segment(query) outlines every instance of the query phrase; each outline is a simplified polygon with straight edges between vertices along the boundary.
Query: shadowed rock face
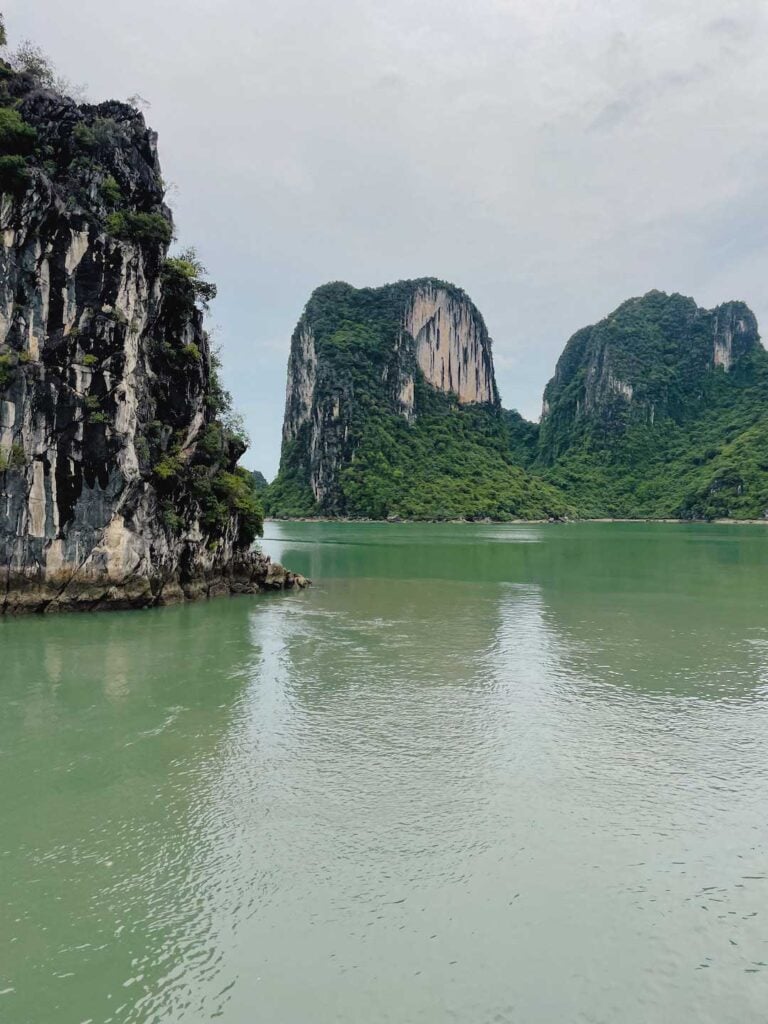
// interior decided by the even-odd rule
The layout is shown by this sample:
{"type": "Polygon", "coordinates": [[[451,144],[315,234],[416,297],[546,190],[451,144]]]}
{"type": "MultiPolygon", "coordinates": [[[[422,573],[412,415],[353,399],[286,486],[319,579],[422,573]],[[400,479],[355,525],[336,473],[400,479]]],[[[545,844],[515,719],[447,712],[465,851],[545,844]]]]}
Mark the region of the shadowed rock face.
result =
{"type": "Polygon", "coordinates": [[[294,474],[302,486],[308,486],[320,510],[333,514],[340,511],[339,474],[354,459],[360,424],[370,412],[371,400],[380,412],[394,413],[411,422],[419,413],[416,395],[420,382],[463,406],[478,405],[499,406],[493,367],[491,343],[481,314],[462,290],[434,279],[418,279],[372,289],[356,289],[342,282],[324,286],[314,292],[293,335],[289,360],[280,475],[294,474]]]}
{"type": "MultiPolygon", "coordinates": [[[[191,282],[169,275],[165,257],[173,226],[164,199],[155,139],[139,112],[124,104],[81,105],[36,87],[30,78],[5,72],[3,102],[17,102],[27,167],[2,174],[0,215],[0,612],[117,605],[142,605],[230,590],[253,590],[277,585],[280,572],[261,556],[248,554],[251,538],[235,501],[228,502],[225,485],[236,486],[236,463],[245,445],[219,420],[209,344],[191,282]]],[[[295,578],[284,572],[281,584],[293,585],[295,578]]]]}

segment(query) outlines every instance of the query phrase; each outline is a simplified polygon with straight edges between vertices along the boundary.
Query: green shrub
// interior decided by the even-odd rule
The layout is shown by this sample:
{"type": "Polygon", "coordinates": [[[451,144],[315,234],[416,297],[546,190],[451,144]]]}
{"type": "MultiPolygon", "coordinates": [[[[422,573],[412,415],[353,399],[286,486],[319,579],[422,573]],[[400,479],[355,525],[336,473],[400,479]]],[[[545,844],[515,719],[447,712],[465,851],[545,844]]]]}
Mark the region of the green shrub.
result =
{"type": "Polygon", "coordinates": [[[149,459],[150,453],[150,446],[147,438],[142,435],[139,435],[135,437],[134,446],[137,456],[141,462],[145,462],[149,459]]]}
{"type": "Polygon", "coordinates": [[[232,413],[232,396],[224,387],[221,377],[221,360],[218,348],[217,349],[210,352],[210,368],[208,390],[205,401],[207,406],[215,416],[226,416],[232,413]]]}
{"type": "Polygon", "coordinates": [[[221,535],[226,531],[233,517],[237,517],[239,530],[237,540],[240,546],[250,545],[256,537],[261,535],[263,527],[263,508],[247,471],[238,466],[233,472],[220,469],[211,477],[203,466],[196,466],[191,481],[192,490],[200,505],[203,524],[212,535],[221,535]]]}
{"type": "Polygon", "coordinates": [[[26,459],[24,450],[22,445],[15,443],[6,452],[0,451],[0,472],[4,472],[8,469],[23,469],[26,464],[26,459]]]}
{"type": "Polygon", "coordinates": [[[119,123],[112,118],[96,118],[92,124],[91,129],[97,145],[102,147],[109,148],[114,147],[124,133],[123,132],[119,123]]]}
{"type": "Polygon", "coordinates": [[[29,177],[29,173],[26,161],[23,156],[17,155],[0,156],[0,192],[6,192],[17,193],[25,187],[29,177]]]}
{"type": "Polygon", "coordinates": [[[182,516],[178,514],[175,507],[171,501],[166,501],[161,503],[161,514],[165,527],[172,533],[180,533],[184,526],[184,520],[182,516]]]}
{"type": "Polygon", "coordinates": [[[106,222],[106,229],[109,234],[120,239],[140,243],[160,243],[166,245],[170,243],[172,236],[172,228],[170,222],[160,213],[137,213],[129,211],[119,211],[108,215],[106,222]]]}
{"type": "Polygon", "coordinates": [[[251,544],[257,536],[261,536],[263,529],[263,507],[253,487],[250,474],[238,466],[234,472],[218,471],[213,482],[214,492],[221,502],[225,503],[229,511],[237,514],[239,521],[239,535],[238,539],[241,544],[251,544]]]}
{"type": "Polygon", "coordinates": [[[99,362],[98,357],[92,354],[86,354],[82,360],[82,364],[87,367],[91,367],[95,365],[99,362]]]}
{"type": "Polygon", "coordinates": [[[119,308],[113,308],[109,314],[114,321],[122,326],[126,326],[128,322],[126,314],[119,308]]]}
{"type": "Polygon", "coordinates": [[[122,201],[123,197],[118,183],[112,175],[108,175],[100,186],[100,190],[102,197],[107,205],[112,206],[118,206],[122,201]]]}
{"type": "Polygon", "coordinates": [[[163,265],[162,275],[166,296],[184,306],[190,311],[195,301],[199,301],[203,308],[208,308],[208,304],[216,297],[217,292],[216,285],[204,279],[206,269],[198,258],[194,248],[187,248],[177,256],[166,259],[163,265]]]}
{"type": "Polygon", "coordinates": [[[96,138],[94,133],[90,127],[83,122],[79,122],[74,128],[72,134],[73,139],[79,147],[88,150],[96,148],[96,138]]]}
{"type": "Polygon", "coordinates": [[[23,119],[15,109],[7,107],[0,107],[0,191],[14,193],[20,191],[26,184],[29,175],[25,157],[33,152],[37,139],[37,131],[23,119]]]}
{"type": "Polygon", "coordinates": [[[90,125],[83,122],[78,123],[73,130],[72,137],[79,148],[90,151],[102,148],[109,148],[114,146],[120,135],[120,125],[113,118],[97,118],[90,125]]]}
{"type": "Polygon", "coordinates": [[[201,358],[201,353],[199,347],[193,343],[185,345],[181,351],[184,358],[191,363],[199,362],[201,358]]]}
{"type": "Polygon", "coordinates": [[[170,481],[177,478],[180,474],[182,469],[182,462],[177,454],[164,454],[154,467],[153,472],[155,477],[161,481],[170,481]]]}
{"type": "Polygon", "coordinates": [[[0,107],[0,151],[3,155],[28,154],[33,151],[37,140],[37,131],[23,119],[15,109],[6,107],[0,107]]]}
{"type": "Polygon", "coordinates": [[[217,422],[213,422],[206,425],[198,441],[197,445],[198,449],[208,462],[213,462],[216,458],[220,457],[224,450],[224,442],[221,425],[217,422]]]}
{"type": "Polygon", "coordinates": [[[0,355],[0,389],[6,388],[13,379],[14,373],[15,360],[13,356],[8,354],[0,355]]]}

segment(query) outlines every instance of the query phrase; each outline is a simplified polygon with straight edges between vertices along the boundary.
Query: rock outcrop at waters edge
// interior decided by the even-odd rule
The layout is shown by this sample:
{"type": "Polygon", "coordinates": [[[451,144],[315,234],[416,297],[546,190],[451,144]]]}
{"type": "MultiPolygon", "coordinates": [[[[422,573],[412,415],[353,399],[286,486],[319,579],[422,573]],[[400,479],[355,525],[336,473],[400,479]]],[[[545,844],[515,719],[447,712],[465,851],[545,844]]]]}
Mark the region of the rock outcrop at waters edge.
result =
{"type": "Polygon", "coordinates": [[[515,466],[509,441],[507,418],[502,414],[494,374],[491,342],[481,314],[463,290],[432,277],[360,290],[340,281],[314,291],[294,332],[290,352],[280,472],[266,494],[266,507],[275,516],[335,515],[380,518],[546,518],[567,513],[567,505],[554,489],[515,466]]]}
{"type": "Polygon", "coordinates": [[[529,446],[529,457],[547,479],[565,489],[583,516],[701,519],[766,519],[768,510],[768,354],[760,342],[755,316],[743,302],[731,301],[709,310],[698,307],[693,298],[654,291],[625,302],[601,322],[578,331],[568,342],[545,392],[541,426],[529,446]]]}
{"type": "Polygon", "coordinates": [[[616,437],[634,425],[662,423],[668,419],[678,424],[701,413],[708,384],[734,381],[743,386],[756,380],[766,361],[753,312],[742,302],[728,302],[712,310],[700,309],[691,298],[656,291],[627,301],[600,323],[580,330],[568,341],[544,394],[541,422],[540,453],[549,461],[574,444],[585,429],[601,431],[607,438],[616,437]]]}
{"type": "Polygon", "coordinates": [[[743,302],[732,301],[708,311],[682,295],[656,291],[628,300],[597,324],[581,329],[568,342],[545,391],[541,423],[528,423],[515,412],[501,410],[495,383],[490,340],[479,312],[460,289],[430,278],[368,290],[337,283],[317,289],[308,303],[292,340],[280,473],[265,495],[272,514],[444,519],[591,518],[768,519],[768,354],[760,342],[755,317],[743,302]]]}
{"type": "Polygon", "coordinates": [[[262,514],[247,473],[236,465],[246,443],[230,415],[203,324],[203,305],[215,294],[192,253],[167,259],[173,221],[164,201],[155,138],[136,109],[117,101],[84,106],[38,86],[30,75],[15,73],[0,62],[0,430],[0,613],[80,608],[142,606],[226,592],[245,592],[302,585],[304,581],[249,549],[261,530],[262,514]]]}

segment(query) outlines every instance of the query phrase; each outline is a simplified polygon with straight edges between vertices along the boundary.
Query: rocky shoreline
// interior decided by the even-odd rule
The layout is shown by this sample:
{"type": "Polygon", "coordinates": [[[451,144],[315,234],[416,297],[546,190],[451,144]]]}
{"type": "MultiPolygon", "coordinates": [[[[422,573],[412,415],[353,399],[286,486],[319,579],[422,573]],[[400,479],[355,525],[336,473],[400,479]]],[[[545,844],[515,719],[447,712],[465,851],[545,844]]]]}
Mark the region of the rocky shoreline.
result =
{"type": "Polygon", "coordinates": [[[169,254],[174,227],[160,170],[156,136],[137,109],[126,103],[79,104],[0,60],[0,106],[10,117],[18,146],[19,174],[0,179],[0,615],[149,607],[218,596],[300,588],[307,582],[251,548],[260,533],[264,513],[248,472],[237,464],[249,443],[221,380],[205,323],[205,313],[217,290],[192,249],[169,254]]]}
{"type": "Polygon", "coordinates": [[[0,570],[0,615],[43,614],[59,612],[140,609],[208,599],[221,596],[240,595],[307,588],[309,581],[301,575],[290,571],[258,551],[234,560],[224,568],[184,578],[177,573],[169,576],[138,574],[114,578],[101,572],[82,570],[54,574],[38,569],[22,571],[0,570]]]}

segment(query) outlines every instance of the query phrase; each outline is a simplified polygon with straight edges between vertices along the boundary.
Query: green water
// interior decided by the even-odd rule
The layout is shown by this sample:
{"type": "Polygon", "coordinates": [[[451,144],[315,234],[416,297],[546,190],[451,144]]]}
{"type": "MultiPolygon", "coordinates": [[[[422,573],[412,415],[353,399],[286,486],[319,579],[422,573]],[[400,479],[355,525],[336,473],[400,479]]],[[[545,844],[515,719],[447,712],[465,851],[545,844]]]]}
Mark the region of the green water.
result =
{"type": "Polygon", "coordinates": [[[761,527],[630,525],[520,526],[272,524],[264,548],[317,582],[309,593],[226,600],[169,610],[0,622],[0,1020],[5,1024],[192,1024],[212,1020],[233,1024],[500,1024],[764,1024],[768,1016],[768,532],[761,527]]]}

